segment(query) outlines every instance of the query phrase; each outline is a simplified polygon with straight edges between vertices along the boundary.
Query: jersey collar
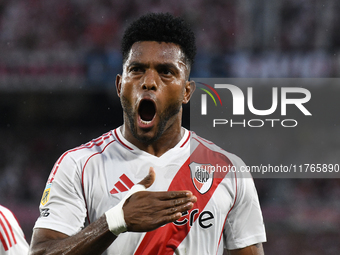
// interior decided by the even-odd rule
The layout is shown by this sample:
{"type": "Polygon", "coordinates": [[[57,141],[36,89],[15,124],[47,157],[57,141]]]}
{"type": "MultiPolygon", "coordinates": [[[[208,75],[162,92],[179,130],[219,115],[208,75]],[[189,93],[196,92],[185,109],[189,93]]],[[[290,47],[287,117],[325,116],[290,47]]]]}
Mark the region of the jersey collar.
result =
{"type": "MultiPolygon", "coordinates": [[[[112,131],[112,133],[116,140],[124,147],[128,150],[134,152],[146,153],[146,152],[141,150],[137,147],[124,138],[124,137],[121,132],[121,127],[118,127],[112,131]]],[[[188,147],[190,136],[191,136],[190,132],[186,129],[182,127],[184,130],[184,134],[180,141],[172,148],[169,150],[176,148],[185,148],[187,145],[188,147]]]]}

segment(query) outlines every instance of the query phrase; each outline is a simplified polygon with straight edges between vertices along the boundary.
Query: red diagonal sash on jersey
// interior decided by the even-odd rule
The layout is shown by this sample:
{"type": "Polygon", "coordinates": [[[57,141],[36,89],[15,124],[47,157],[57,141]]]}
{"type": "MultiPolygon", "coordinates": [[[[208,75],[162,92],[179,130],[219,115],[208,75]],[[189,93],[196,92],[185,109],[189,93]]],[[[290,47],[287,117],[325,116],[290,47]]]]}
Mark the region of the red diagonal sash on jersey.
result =
{"type": "MultiPolygon", "coordinates": [[[[228,172],[215,172],[213,182],[211,188],[203,195],[198,192],[194,186],[191,179],[191,172],[189,166],[190,162],[195,162],[203,164],[209,164],[223,166],[232,165],[228,158],[224,155],[210,150],[200,143],[188,160],[184,163],[170,184],[168,191],[185,190],[190,190],[197,197],[197,201],[192,209],[198,209],[200,213],[205,207],[216,189],[227,173],[228,172]]],[[[187,235],[190,230],[189,224],[178,226],[172,223],[170,223],[153,231],[146,233],[138,248],[135,253],[135,255],[148,254],[158,255],[172,254],[187,235]]],[[[195,222],[199,214],[194,218],[195,222]]]]}

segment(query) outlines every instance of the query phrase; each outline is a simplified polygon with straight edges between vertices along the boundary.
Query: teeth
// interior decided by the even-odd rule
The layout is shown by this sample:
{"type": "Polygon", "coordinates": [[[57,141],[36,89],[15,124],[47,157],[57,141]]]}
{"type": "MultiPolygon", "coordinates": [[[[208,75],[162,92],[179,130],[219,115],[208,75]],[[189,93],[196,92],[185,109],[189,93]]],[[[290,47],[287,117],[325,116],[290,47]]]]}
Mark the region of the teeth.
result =
{"type": "Polygon", "coordinates": [[[152,122],[150,121],[145,121],[141,119],[141,123],[146,125],[152,122]]]}

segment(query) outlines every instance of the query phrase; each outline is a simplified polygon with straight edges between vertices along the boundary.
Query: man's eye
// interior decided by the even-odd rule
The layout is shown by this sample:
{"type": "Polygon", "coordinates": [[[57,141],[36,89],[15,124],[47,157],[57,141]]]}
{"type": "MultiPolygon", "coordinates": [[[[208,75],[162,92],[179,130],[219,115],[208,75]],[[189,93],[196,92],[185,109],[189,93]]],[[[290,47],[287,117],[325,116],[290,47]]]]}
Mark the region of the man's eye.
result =
{"type": "Polygon", "coordinates": [[[174,73],[170,70],[168,69],[165,69],[161,70],[161,73],[165,75],[171,75],[174,73]]]}
{"type": "Polygon", "coordinates": [[[140,72],[143,70],[139,67],[131,67],[130,70],[130,72],[140,72]]]}

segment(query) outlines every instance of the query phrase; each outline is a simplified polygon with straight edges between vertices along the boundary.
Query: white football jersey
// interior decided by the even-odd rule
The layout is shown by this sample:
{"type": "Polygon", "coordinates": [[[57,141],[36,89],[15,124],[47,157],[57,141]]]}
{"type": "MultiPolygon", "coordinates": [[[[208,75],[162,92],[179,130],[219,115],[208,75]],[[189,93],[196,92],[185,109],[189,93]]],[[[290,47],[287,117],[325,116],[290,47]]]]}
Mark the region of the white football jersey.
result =
{"type": "Polygon", "coordinates": [[[0,205],[0,255],[23,255],[28,254],[28,250],[29,246],[25,239],[24,234],[20,226],[12,212],[8,209],[0,205]]]}
{"type": "Polygon", "coordinates": [[[154,167],[156,174],[155,183],[147,190],[154,191],[189,190],[197,197],[197,203],[176,222],[168,224],[148,233],[136,233],[128,232],[120,234],[104,254],[119,254],[123,255],[132,254],[194,254],[223,254],[223,248],[235,249],[266,241],[265,231],[257,194],[252,178],[249,174],[235,172],[244,164],[238,157],[223,150],[212,143],[201,138],[194,133],[185,129],[185,134],[179,143],[161,156],[157,157],[139,149],[125,139],[118,128],[86,144],[66,152],[58,159],[50,175],[41,201],[40,208],[41,215],[35,224],[35,228],[49,228],[70,235],[74,235],[90,223],[94,222],[108,210],[119,203],[129,189],[145,177],[148,173],[150,166],[154,167]]]}

